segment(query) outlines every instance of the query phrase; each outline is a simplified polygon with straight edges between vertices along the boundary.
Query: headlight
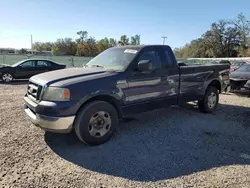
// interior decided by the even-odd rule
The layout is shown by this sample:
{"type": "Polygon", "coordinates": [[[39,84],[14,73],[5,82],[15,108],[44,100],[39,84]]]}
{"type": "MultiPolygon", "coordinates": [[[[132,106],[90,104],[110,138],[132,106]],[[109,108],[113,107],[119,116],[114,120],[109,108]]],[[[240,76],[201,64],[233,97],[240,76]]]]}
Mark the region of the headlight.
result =
{"type": "Polygon", "coordinates": [[[49,87],[47,87],[44,92],[42,99],[44,100],[51,101],[69,101],[70,99],[70,90],[65,88],[49,87]]]}
{"type": "Polygon", "coordinates": [[[250,88],[250,80],[249,80],[245,83],[244,87],[250,88]]]}

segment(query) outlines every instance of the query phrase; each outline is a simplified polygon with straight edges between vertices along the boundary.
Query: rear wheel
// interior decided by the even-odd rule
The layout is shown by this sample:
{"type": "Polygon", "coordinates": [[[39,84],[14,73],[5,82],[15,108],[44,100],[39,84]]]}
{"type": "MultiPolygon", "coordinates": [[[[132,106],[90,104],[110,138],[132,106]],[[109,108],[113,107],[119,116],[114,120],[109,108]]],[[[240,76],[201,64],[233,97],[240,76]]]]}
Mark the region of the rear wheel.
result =
{"type": "Polygon", "coordinates": [[[87,144],[92,145],[97,145],[102,144],[110,139],[112,136],[118,123],[118,115],[116,109],[110,104],[106,102],[102,101],[95,101],[88,104],[80,110],[78,114],[77,115],[75,123],[75,132],[79,139],[87,144]]]}
{"type": "Polygon", "coordinates": [[[13,81],[13,75],[10,73],[3,73],[2,76],[2,81],[5,82],[9,82],[13,81]]]}
{"type": "Polygon", "coordinates": [[[201,100],[199,100],[198,104],[201,111],[207,113],[211,113],[215,111],[217,107],[219,99],[219,93],[217,89],[217,88],[210,86],[208,87],[203,99],[201,100]]]}

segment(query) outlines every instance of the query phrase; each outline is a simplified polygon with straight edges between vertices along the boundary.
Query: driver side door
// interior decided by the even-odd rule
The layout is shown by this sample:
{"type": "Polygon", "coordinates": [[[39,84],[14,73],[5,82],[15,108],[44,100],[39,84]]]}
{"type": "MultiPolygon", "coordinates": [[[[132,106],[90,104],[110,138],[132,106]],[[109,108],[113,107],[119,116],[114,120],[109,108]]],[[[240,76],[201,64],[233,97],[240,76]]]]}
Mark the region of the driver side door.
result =
{"type": "Polygon", "coordinates": [[[127,79],[128,84],[128,88],[126,91],[126,98],[127,98],[125,106],[123,110],[124,114],[128,114],[140,112],[150,110],[156,108],[159,104],[157,100],[164,96],[164,89],[162,83],[162,61],[160,55],[160,51],[155,47],[153,48],[146,48],[140,53],[135,61],[135,67],[129,75],[127,79]],[[152,64],[152,70],[146,72],[142,72],[136,68],[138,63],[143,60],[149,60],[152,64]]]}
{"type": "Polygon", "coordinates": [[[36,74],[36,60],[28,60],[18,66],[16,69],[15,77],[18,78],[25,79],[29,78],[34,75],[36,74]]]}

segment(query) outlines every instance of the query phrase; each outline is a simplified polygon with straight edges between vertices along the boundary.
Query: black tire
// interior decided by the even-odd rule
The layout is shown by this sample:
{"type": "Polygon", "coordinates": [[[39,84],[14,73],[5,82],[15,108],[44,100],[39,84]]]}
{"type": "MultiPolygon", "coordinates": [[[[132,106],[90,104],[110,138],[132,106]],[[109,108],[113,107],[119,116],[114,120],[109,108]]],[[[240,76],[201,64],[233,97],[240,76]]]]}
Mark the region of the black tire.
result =
{"type": "Polygon", "coordinates": [[[13,75],[13,74],[6,72],[4,72],[1,77],[2,81],[6,83],[12,82],[14,78],[13,75]],[[4,78],[7,74],[9,78],[10,75],[11,79],[6,79],[4,78]]]}
{"type": "Polygon", "coordinates": [[[117,125],[119,120],[117,112],[113,105],[103,101],[93,101],[82,108],[77,114],[76,119],[74,125],[75,131],[78,138],[85,143],[91,145],[99,145],[104,143],[110,139],[115,131],[117,125]],[[102,111],[107,112],[111,119],[111,123],[110,127],[108,131],[105,135],[97,137],[91,135],[89,128],[90,125],[89,122],[94,115],[94,114],[100,112],[98,111],[102,111]]]}
{"type": "Polygon", "coordinates": [[[219,93],[217,89],[217,88],[211,86],[210,85],[207,89],[203,99],[198,101],[198,105],[201,112],[207,113],[211,113],[215,111],[217,107],[219,100],[219,93]],[[214,93],[216,98],[214,101],[215,103],[213,105],[209,104],[209,96],[213,95],[214,93]]]}

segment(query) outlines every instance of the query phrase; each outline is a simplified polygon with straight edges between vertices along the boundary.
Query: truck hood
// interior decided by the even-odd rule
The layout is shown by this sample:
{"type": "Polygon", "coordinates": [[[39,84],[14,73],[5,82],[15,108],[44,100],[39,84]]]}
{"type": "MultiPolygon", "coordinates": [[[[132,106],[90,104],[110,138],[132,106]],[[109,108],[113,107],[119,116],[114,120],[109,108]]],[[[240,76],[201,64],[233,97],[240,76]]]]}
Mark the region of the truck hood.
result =
{"type": "Polygon", "coordinates": [[[103,77],[108,76],[111,72],[104,70],[106,69],[98,68],[67,68],[69,69],[64,69],[60,70],[52,71],[36,75],[30,78],[30,81],[36,83],[40,85],[48,85],[59,86],[63,86],[80,81],[89,80],[94,78],[92,77],[103,77]]]}

